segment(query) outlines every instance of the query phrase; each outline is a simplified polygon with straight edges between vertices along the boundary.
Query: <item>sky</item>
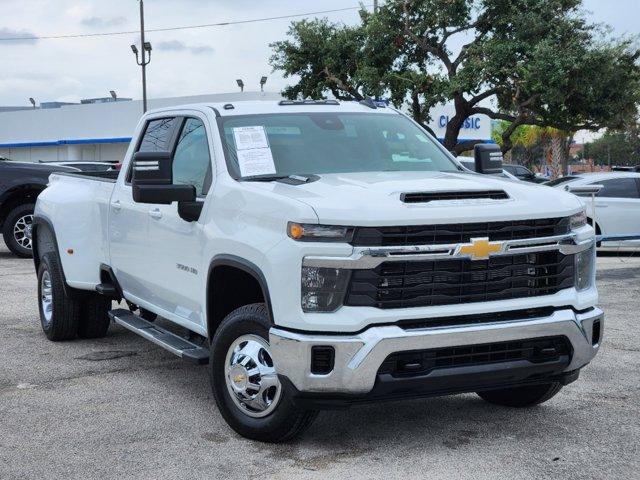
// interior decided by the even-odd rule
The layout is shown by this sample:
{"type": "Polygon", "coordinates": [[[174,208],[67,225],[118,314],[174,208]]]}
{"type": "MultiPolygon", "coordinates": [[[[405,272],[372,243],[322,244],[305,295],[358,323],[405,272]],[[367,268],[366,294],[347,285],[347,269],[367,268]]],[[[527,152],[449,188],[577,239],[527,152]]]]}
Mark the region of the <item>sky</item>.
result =
{"type": "MultiPolygon", "coordinates": [[[[82,98],[109,96],[109,90],[115,90],[120,97],[141,98],[140,68],[136,64],[130,45],[139,41],[139,36],[132,34],[115,36],[71,39],[0,42],[0,106],[15,105],[29,105],[29,96],[38,102],[51,101],[77,102],[82,98]]],[[[266,90],[279,91],[292,80],[283,78],[280,72],[273,72],[268,61],[271,51],[269,43],[285,38],[291,18],[265,22],[176,31],[147,33],[147,39],[153,46],[152,58],[148,70],[148,97],[153,98],[237,91],[236,78],[242,78],[248,90],[258,90],[260,76],[268,76],[266,90]]],[[[139,28],[138,0],[0,0],[0,38],[35,35],[42,36],[135,30],[139,28]]],[[[145,0],[145,24],[147,28],[159,28],[260,18],[358,6],[358,0],[323,0],[314,2],[285,0],[145,0]]],[[[611,24],[615,35],[640,35],[640,0],[583,0],[590,21],[611,24]]],[[[320,15],[350,24],[358,21],[357,10],[320,15]]]]}

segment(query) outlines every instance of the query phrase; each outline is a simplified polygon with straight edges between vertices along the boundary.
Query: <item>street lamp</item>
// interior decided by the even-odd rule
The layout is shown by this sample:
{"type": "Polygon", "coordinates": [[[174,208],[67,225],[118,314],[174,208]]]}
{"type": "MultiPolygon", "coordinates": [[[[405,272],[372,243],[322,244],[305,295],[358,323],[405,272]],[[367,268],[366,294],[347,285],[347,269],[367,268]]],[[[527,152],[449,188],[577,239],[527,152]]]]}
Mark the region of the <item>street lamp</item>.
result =
{"type": "Polygon", "coordinates": [[[238,79],[236,80],[238,87],[240,87],[242,93],[244,90],[244,83],[242,79],[238,79]]]}
{"type": "Polygon", "coordinates": [[[260,81],[261,92],[264,92],[264,85],[266,84],[267,80],[267,76],[262,76],[260,80],[260,81]]]}
{"type": "Polygon", "coordinates": [[[30,97],[29,100],[35,110],[36,107],[36,103],[34,99],[35,98],[30,97]]]}
{"type": "Polygon", "coordinates": [[[140,12],[140,43],[142,50],[138,56],[139,51],[136,45],[131,45],[131,49],[136,58],[136,62],[142,69],[143,102],[143,113],[147,112],[147,101],[146,78],[146,66],[150,63],[152,47],[150,42],[145,42],[144,21],[144,9],[143,0],[139,0],[140,12]]]}
{"type": "Polygon", "coordinates": [[[113,100],[113,101],[117,101],[117,95],[115,91],[114,90],[110,90],[110,94],[113,100]]]}

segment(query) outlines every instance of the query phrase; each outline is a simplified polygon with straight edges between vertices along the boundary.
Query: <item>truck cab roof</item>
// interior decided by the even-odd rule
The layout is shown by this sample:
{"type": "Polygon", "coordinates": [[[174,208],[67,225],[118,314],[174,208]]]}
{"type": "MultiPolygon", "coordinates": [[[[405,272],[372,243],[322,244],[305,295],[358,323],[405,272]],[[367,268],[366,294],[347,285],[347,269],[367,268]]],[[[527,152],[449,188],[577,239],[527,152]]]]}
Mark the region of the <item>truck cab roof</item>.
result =
{"type": "Polygon", "coordinates": [[[260,100],[258,101],[247,101],[204,103],[191,104],[150,110],[146,115],[152,115],[163,112],[190,109],[202,111],[213,110],[216,116],[224,117],[231,116],[285,113],[329,112],[352,113],[368,113],[399,114],[396,110],[374,101],[367,102],[327,100],[313,101],[296,101],[284,100],[278,101],[260,100]]]}

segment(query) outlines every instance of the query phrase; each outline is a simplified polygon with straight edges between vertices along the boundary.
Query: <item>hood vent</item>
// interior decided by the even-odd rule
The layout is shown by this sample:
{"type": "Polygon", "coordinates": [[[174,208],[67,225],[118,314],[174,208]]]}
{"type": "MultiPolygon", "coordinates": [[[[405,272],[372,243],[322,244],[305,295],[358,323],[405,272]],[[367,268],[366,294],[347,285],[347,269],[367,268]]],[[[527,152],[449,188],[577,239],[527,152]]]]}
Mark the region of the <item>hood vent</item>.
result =
{"type": "Polygon", "coordinates": [[[495,200],[502,200],[510,198],[505,191],[499,190],[491,190],[487,191],[455,191],[433,192],[401,193],[400,200],[405,203],[426,203],[434,201],[445,201],[468,200],[484,199],[495,200]]]}

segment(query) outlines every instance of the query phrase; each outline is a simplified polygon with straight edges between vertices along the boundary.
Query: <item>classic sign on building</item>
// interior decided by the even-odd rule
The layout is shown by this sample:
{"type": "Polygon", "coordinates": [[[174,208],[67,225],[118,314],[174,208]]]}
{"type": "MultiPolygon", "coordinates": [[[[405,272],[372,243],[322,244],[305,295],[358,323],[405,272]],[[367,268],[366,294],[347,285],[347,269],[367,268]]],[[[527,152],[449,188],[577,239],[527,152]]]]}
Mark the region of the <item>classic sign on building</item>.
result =
{"type": "MultiPolygon", "coordinates": [[[[487,142],[491,142],[491,119],[485,115],[474,115],[465,120],[458,139],[459,141],[474,140],[481,140],[487,142]]],[[[455,106],[448,104],[446,105],[437,105],[431,112],[431,121],[429,125],[439,139],[443,140],[446,132],[446,128],[449,121],[455,114],[455,106]]]]}

